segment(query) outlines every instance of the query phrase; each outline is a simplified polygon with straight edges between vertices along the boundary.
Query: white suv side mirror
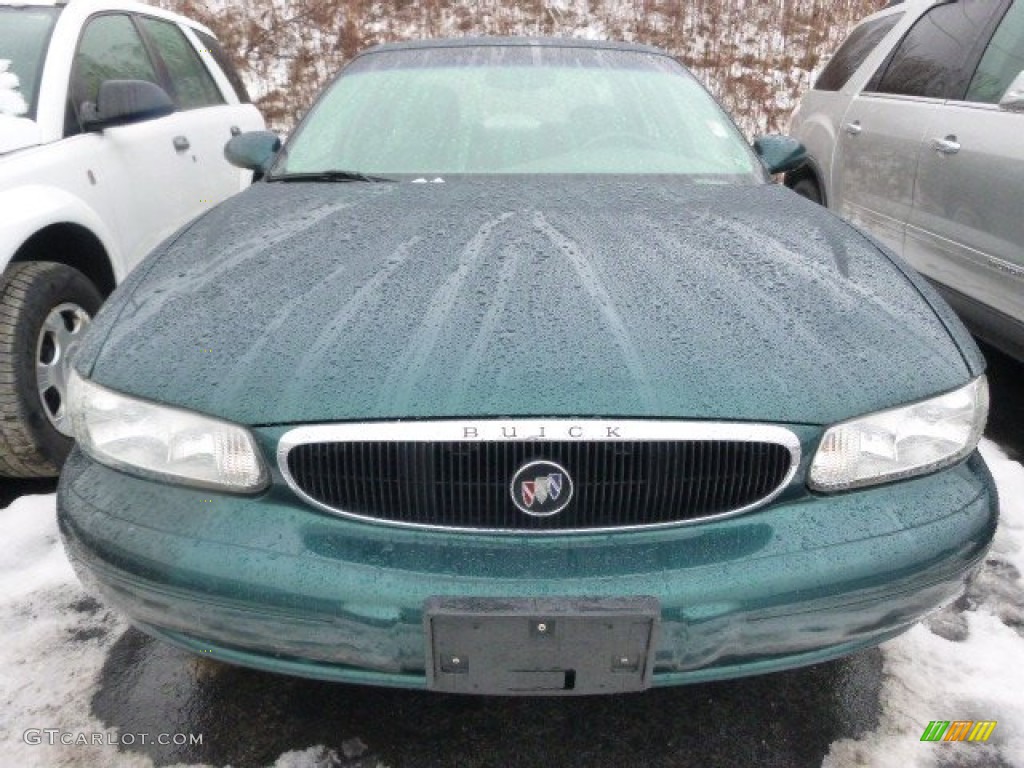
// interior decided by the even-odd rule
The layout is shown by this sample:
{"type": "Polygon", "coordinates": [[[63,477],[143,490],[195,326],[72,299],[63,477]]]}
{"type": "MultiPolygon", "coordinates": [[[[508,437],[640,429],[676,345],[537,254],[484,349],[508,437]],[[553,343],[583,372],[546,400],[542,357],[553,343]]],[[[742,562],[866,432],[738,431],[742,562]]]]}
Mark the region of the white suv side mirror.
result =
{"type": "Polygon", "coordinates": [[[1024,112],[1024,71],[1022,71],[1012,82],[999,102],[999,107],[1004,110],[1014,112],[1024,112]]]}

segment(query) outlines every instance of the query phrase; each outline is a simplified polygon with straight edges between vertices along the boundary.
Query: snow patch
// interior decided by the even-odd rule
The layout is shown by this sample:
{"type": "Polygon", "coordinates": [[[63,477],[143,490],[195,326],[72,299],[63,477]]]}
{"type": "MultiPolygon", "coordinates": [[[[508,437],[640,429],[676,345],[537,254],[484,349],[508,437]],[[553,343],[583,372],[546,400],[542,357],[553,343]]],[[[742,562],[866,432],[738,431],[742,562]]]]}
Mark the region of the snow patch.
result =
{"type": "Polygon", "coordinates": [[[128,625],[82,591],[64,554],[56,528],[55,495],[21,497],[0,513],[5,541],[0,557],[0,636],[0,702],[0,743],[4,744],[5,765],[59,765],[86,768],[97,765],[142,766],[151,764],[147,759],[119,753],[114,745],[62,745],[59,735],[25,733],[29,729],[56,729],[67,734],[99,734],[100,741],[117,740],[117,729],[108,729],[89,714],[97,676],[109,648],[128,625]],[[38,744],[27,743],[36,736],[43,742],[38,744]]]}

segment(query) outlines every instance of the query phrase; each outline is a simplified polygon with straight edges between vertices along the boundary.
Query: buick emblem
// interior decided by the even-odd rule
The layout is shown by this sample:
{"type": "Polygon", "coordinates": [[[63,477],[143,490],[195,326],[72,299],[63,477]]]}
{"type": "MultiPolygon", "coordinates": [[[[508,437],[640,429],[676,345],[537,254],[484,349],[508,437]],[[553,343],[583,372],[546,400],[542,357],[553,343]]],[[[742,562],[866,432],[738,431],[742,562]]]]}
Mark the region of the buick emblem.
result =
{"type": "Polygon", "coordinates": [[[524,465],[515,473],[510,486],[511,497],[517,508],[529,516],[546,517],[554,515],[563,510],[571,501],[574,489],[572,479],[563,467],[553,462],[540,460],[530,462],[524,465]]]}

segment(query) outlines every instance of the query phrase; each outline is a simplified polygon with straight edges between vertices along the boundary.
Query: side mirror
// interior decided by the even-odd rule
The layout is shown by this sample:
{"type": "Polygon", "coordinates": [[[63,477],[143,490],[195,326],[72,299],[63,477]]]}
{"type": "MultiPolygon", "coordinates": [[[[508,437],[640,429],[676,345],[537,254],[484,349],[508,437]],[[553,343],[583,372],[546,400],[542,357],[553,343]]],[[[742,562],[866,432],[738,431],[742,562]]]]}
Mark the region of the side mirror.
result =
{"type": "Polygon", "coordinates": [[[1024,71],[1022,71],[1011,83],[1006,92],[1001,99],[998,106],[1005,111],[1016,112],[1024,112],[1024,71]]]}
{"type": "Polygon", "coordinates": [[[144,121],[169,115],[175,111],[176,107],[166,92],[159,86],[151,82],[138,80],[109,80],[101,82],[96,105],[86,101],[81,105],[80,114],[84,131],[102,130],[107,127],[144,121]]]}
{"type": "Polygon", "coordinates": [[[228,141],[224,149],[225,157],[232,165],[261,174],[265,172],[270,166],[282,144],[280,138],[272,132],[266,131],[250,131],[235,136],[228,141]]]}
{"type": "Polygon", "coordinates": [[[754,140],[753,145],[754,151],[758,154],[769,173],[775,174],[793,170],[799,167],[805,162],[807,155],[806,149],[802,143],[791,137],[783,135],[773,134],[758,137],[754,140]]]}

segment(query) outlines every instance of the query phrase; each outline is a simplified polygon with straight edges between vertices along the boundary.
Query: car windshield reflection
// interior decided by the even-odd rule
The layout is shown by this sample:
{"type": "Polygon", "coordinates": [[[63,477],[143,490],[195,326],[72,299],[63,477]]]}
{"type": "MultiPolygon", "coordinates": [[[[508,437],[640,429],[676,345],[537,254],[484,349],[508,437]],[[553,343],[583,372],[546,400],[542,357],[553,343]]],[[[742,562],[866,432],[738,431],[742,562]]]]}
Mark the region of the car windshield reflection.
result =
{"type": "Polygon", "coordinates": [[[642,51],[518,46],[457,47],[382,51],[358,58],[322,97],[293,137],[269,178],[325,173],[331,169],[357,169],[365,176],[446,178],[469,175],[581,174],[671,174],[697,182],[763,184],[760,164],[737,129],[700,84],[672,59],[642,51]]]}

